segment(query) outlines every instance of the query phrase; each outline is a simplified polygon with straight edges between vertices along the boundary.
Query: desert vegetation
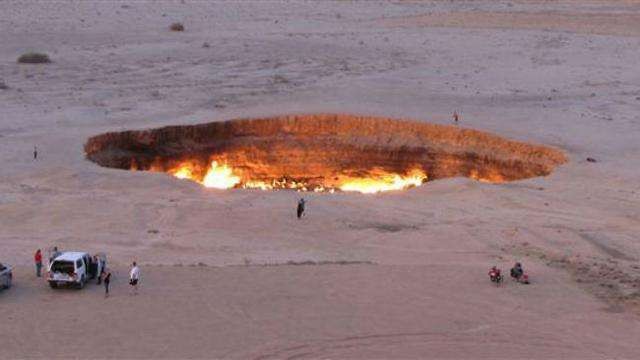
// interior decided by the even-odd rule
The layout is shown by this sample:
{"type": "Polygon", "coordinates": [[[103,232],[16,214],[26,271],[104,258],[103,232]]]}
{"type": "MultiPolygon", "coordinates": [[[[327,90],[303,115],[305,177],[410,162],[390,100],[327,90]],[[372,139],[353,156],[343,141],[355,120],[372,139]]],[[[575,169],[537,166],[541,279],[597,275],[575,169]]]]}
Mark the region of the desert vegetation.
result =
{"type": "Polygon", "coordinates": [[[48,55],[44,53],[34,52],[29,52],[20,56],[17,60],[18,63],[29,64],[37,64],[50,63],[51,61],[48,55]]]}
{"type": "Polygon", "coordinates": [[[183,24],[179,22],[175,22],[170,25],[170,29],[171,31],[180,32],[184,31],[185,29],[183,24]]]}

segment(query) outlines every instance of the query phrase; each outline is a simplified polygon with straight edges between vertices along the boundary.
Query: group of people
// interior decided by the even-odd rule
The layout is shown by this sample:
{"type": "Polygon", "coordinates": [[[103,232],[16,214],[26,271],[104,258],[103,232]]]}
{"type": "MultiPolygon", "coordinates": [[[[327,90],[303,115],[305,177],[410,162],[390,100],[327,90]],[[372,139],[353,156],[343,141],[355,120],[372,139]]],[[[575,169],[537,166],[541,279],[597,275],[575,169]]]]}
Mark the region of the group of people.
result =
{"type": "MultiPolygon", "coordinates": [[[[132,287],[132,294],[137,296],[138,292],[138,287],[140,279],[140,270],[136,262],[134,261],[130,270],[129,275],[129,283],[132,287]]],[[[111,278],[111,272],[104,269],[102,277],[105,289],[105,298],[109,296],[109,286],[111,278]]]]}
{"type": "MultiPolygon", "coordinates": [[[[106,268],[106,264],[104,260],[97,256],[93,256],[92,263],[88,264],[89,271],[93,276],[97,278],[97,285],[104,284],[105,298],[109,296],[109,288],[112,274],[109,269],[106,268]],[[98,269],[100,272],[98,275],[98,269]]],[[[132,295],[138,295],[138,287],[140,280],[140,269],[135,261],[133,261],[129,274],[129,283],[132,287],[132,295]]],[[[34,259],[36,270],[36,277],[42,277],[43,258],[41,249],[37,249],[34,255],[34,259]]],[[[54,247],[49,257],[49,265],[61,254],[57,247],[54,247]]]]}
{"type": "MultiPolygon", "coordinates": [[[[520,262],[516,262],[510,270],[510,276],[515,280],[520,283],[529,284],[529,279],[527,274],[525,274],[524,270],[520,262]]],[[[488,274],[492,282],[500,283],[502,280],[501,270],[495,266],[494,266],[490,269],[488,274]]]]}
{"type": "MultiPolygon", "coordinates": [[[[42,276],[42,272],[43,262],[42,253],[41,249],[37,249],[36,254],[35,252],[34,258],[36,269],[36,274],[37,278],[42,276]]],[[[49,257],[49,265],[58,255],[59,257],[60,253],[57,247],[54,247],[49,257]]]]}

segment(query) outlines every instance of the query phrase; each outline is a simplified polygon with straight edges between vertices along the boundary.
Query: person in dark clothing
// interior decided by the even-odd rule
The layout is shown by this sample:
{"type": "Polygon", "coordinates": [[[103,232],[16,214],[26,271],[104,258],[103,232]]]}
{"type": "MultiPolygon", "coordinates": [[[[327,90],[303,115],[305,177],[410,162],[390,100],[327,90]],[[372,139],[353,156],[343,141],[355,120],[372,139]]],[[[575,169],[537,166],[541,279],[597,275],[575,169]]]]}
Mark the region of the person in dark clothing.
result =
{"type": "Polygon", "coordinates": [[[105,289],[105,298],[109,296],[109,288],[111,273],[108,271],[104,271],[103,274],[103,282],[105,289]]]}
{"type": "Polygon", "coordinates": [[[33,156],[34,160],[36,160],[38,155],[38,151],[36,146],[34,146],[33,156]]]}
{"type": "Polygon", "coordinates": [[[98,265],[94,258],[90,258],[89,261],[89,274],[91,279],[97,278],[96,277],[100,275],[97,273],[98,267],[98,265]]]}
{"type": "Polygon", "coordinates": [[[457,125],[459,121],[459,115],[456,110],[455,112],[454,110],[453,117],[454,123],[457,125]]]}
{"type": "Polygon", "coordinates": [[[511,268],[510,273],[511,277],[512,277],[517,280],[520,280],[524,273],[521,263],[517,262],[516,262],[513,268],[511,268]]]}
{"type": "Polygon", "coordinates": [[[301,198],[298,203],[297,208],[297,218],[299,219],[303,216],[305,209],[305,200],[302,198],[301,198]]]}

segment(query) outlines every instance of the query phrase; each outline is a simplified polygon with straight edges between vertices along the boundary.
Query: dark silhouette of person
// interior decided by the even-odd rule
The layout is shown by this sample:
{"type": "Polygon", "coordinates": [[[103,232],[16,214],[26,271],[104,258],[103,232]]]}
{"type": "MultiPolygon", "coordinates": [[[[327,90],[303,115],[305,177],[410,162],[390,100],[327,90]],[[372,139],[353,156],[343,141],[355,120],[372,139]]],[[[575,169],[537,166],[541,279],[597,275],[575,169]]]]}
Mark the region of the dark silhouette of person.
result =
{"type": "Polygon", "coordinates": [[[459,114],[456,112],[458,111],[454,111],[453,115],[453,119],[455,124],[458,124],[459,118],[459,114]]]}
{"type": "Polygon", "coordinates": [[[524,273],[521,263],[517,262],[516,262],[514,266],[510,271],[510,275],[517,280],[520,280],[524,273]]]}
{"type": "Polygon", "coordinates": [[[109,288],[111,276],[111,272],[107,271],[106,271],[104,272],[103,273],[103,282],[105,289],[105,297],[108,297],[109,295],[109,288]]]}
{"type": "Polygon", "coordinates": [[[53,260],[61,254],[57,247],[58,246],[54,246],[53,251],[50,256],[49,261],[49,263],[53,262],[53,260]]]}
{"type": "Polygon", "coordinates": [[[38,155],[38,153],[37,146],[34,146],[33,156],[34,160],[36,160],[38,155]]]}
{"type": "Polygon", "coordinates": [[[302,197],[298,202],[297,209],[297,218],[299,219],[303,216],[305,209],[305,201],[302,197]]]}

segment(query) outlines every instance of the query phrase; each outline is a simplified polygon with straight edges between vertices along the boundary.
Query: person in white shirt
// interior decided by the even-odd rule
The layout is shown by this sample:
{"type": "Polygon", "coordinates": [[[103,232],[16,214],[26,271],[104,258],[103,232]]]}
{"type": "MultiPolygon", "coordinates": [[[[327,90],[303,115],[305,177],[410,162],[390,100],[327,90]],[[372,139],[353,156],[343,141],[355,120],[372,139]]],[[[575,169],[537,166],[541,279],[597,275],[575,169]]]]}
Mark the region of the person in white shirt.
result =
{"type": "Polygon", "coordinates": [[[133,294],[137,296],[138,290],[138,284],[140,280],[140,270],[136,262],[133,262],[132,267],[130,271],[130,285],[133,286],[133,294]]]}

